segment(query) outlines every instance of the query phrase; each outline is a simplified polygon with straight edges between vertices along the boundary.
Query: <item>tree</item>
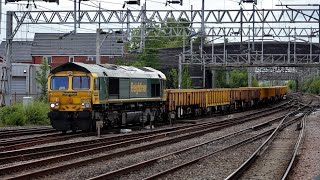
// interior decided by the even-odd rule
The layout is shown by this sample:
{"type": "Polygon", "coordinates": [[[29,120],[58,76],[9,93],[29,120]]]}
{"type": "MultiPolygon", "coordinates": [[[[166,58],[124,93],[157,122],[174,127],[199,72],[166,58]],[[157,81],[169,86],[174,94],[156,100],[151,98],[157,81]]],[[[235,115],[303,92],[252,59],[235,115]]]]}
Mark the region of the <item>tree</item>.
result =
{"type": "Polygon", "coordinates": [[[43,60],[39,71],[36,71],[36,79],[37,83],[40,85],[40,100],[45,101],[47,100],[47,91],[48,73],[50,69],[47,61],[43,60]]]}
{"type": "MultiPolygon", "coordinates": [[[[230,82],[231,83],[227,84],[226,79],[226,70],[220,69],[222,70],[216,70],[216,78],[215,76],[216,83],[216,87],[219,88],[233,88],[244,87],[248,86],[248,74],[246,70],[232,70],[228,73],[230,73],[230,82]]],[[[254,87],[258,87],[259,85],[257,80],[254,76],[252,79],[252,86],[254,87]]]]}
{"type": "Polygon", "coordinates": [[[230,87],[234,88],[243,87],[249,86],[248,85],[248,74],[246,70],[232,70],[230,73],[230,87]]]}
{"type": "Polygon", "coordinates": [[[289,80],[287,84],[287,85],[291,91],[295,91],[296,89],[296,84],[294,80],[289,80]]]}
{"type": "Polygon", "coordinates": [[[190,23],[188,23],[187,19],[183,18],[181,18],[177,21],[176,21],[172,18],[168,18],[166,23],[165,23],[161,25],[161,29],[163,29],[164,33],[166,36],[161,39],[164,41],[165,48],[183,47],[183,40],[185,40],[185,45],[189,45],[191,38],[187,36],[189,35],[191,31],[190,26],[191,28],[190,23]],[[183,36],[169,36],[170,32],[173,32],[171,31],[181,32],[181,35],[183,36]]]}
{"type": "Polygon", "coordinates": [[[184,89],[191,89],[192,87],[192,80],[189,73],[188,67],[184,67],[182,71],[182,77],[181,88],[184,89]]]}
{"type": "Polygon", "coordinates": [[[168,72],[166,76],[167,78],[167,88],[170,89],[177,89],[178,87],[178,73],[176,69],[170,69],[172,70],[168,72]]]}
{"type": "Polygon", "coordinates": [[[254,76],[252,80],[252,87],[259,87],[259,83],[256,77],[254,76]]]}
{"type": "MultiPolygon", "coordinates": [[[[175,69],[170,69],[172,70],[168,72],[167,75],[168,80],[167,87],[168,88],[170,89],[171,88],[177,89],[178,87],[178,71],[175,69]]],[[[189,73],[188,68],[189,67],[184,67],[182,70],[182,76],[181,89],[191,89],[192,87],[192,80],[189,73]]]]}
{"type": "Polygon", "coordinates": [[[215,76],[216,82],[215,80],[216,84],[215,82],[217,88],[227,88],[228,86],[226,83],[226,71],[224,70],[216,70],[216,78],[215,76]]]}
{"type": "Polygon", "coordinates": [[[124,66],[128,65],[128,62],[125,61],[123,57],[116,57],[114,63],[114,64],[119,65],[124,65],[124,66]]]}
{"type": "Polygon", "coordinates": [[[313,94],[319,94],[320,92],[320,76],[316,77],[310,77],[306,79],[302,82],[300,86],[300,90],[303,92],[305,92],[313,94]]]}
{"type": "MultiPolygon", "coordinates": [[[[158,55],[158,49],[163,48],[182,47],[183,43],[183,37],[169,36],[170,32],[173,31],[180,32],[182,28],[187,36],[190,31],[190,25],[187,20],[182,18],[175,22],[173,18],[168,18],[166,23],[161,24],[161,25],[153,23],[147,23],[145,27],[144,47],[140,53],[141,33],[141,28],[133,30],[132,34],[132,38],[128,44],[128,48],[129,52],[138,52],[137,60],[127,65],[140,66],[147,66],[152,67],[156,69],[160,69],[160,65],[158,55]]],[[[186,45],[189,40],[186,37],[186,45]]]]}

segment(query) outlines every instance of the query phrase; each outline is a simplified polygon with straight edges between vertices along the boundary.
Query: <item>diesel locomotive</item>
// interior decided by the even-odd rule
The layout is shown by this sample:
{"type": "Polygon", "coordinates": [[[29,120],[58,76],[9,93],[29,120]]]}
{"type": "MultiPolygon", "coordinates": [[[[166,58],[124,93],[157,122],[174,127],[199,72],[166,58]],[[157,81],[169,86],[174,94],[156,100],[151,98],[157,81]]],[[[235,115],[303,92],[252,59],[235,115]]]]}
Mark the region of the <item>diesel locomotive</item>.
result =
{"type": "Polygon", "coordinates": [[[67,63],[52,69],[48,78],[48,95],[50,106],[50,111],[48,115],[52,126],[56,129],[65,132],[69,130],[75,131],[80,130],[90,131],[95,129],[96,121],[103,122],[106,127],[120,126],[137,123],[142,124],[152,122],[158,119],[170,119],[183,118],[187,116],[199,116],[217,111],[228,111],[239,108],[244,109],[264,103],[270,103],[284,98],[287,93],[287,86],[263,87],[251,87],[235,88],[213,89],[165,89],[166,85],[166,76],[161,72],[149,67],[143,67],[121,66],[109,64],[101,64],[67,63]]]}
{"type": "Polygon", "coordinates": [[[50,121],[53,128],[63,131],[72,130],[94,130],[96,121],[103,121],[108,127],[125,125],[130,123],[152,121],[161,114],[164,110],[166,95],[164,90],[166,86],[166,76],[161,72],[149,67],[144,67],[118,66],[109,64],[99,65],[92,65],[81,63],[66,63],[51,70],[48,79],[48,96],[51,110],[49,114],[50,121]]]}

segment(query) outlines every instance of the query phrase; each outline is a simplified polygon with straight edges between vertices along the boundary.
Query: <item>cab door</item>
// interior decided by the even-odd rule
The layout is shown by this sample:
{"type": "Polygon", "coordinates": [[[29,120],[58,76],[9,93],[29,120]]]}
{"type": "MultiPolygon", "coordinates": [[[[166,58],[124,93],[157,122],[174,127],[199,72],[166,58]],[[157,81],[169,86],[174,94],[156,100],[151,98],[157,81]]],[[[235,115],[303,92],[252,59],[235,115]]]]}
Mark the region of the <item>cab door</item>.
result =
{"type": "Polygon", "coordinates": [[[99,90],[100,98],[99,96],[100,100],[106,100],[107,98],[107,78],[105,77],[99,77],[100,87],[100,92],[99,90]]]}

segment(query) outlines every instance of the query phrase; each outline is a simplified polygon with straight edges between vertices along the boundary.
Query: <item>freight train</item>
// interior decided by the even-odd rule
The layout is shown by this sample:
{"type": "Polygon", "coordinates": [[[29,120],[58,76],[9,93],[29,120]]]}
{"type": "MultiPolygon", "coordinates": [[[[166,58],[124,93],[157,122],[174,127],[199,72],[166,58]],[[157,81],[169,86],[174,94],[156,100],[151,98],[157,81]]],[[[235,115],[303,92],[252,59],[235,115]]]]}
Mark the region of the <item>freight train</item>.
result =
{"type": "Polygon", "coordinates": [[[121,66],[109,64],[96,64],[92,65],[81,63],[66,63],[51,70],[48,79],[48,97],[50,105],[50,111],[48,115],[52,126],[56,129],[65,132],[69,130],[75,131],[80,130],[88,131],[95,130],[96,121],[103,122],[106,127],[122,126],[128,124],[153,122],[157,120],[182,118],[186,116],[199,116],[217,111],[224,111],[241,108],[247,108],[259,104],[272,102],[283,98],[287,93],[287,86],[265,87],[229,88],[221,89],[190,89],[186,90],[174,89],[166,89],[166,76],[161,72],[149,67],[141,67],[121,66]]]}

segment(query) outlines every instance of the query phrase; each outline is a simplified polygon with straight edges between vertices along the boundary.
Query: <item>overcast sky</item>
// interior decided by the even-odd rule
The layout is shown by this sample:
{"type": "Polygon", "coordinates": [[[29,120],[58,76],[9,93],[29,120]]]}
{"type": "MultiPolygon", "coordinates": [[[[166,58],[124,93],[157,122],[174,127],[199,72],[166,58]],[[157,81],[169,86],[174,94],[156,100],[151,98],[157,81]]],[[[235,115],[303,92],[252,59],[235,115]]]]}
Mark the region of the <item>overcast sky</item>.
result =
{"type": "MultiPolygon", "coordinates": [[[[5,4],[2,2],[1,34],[0,35],[1,40],[4,40],[5,36],[5,25],[6,17],[5,15],[7,10],[15,11],[28,10],[73,10],[73,0],[60,0],[60,4],[53,3],[37,2],[36,1],[37,9],[33,6],[33,3],[30,4],[28,9],[26,9],[26,5],[27,1],[22,1],[18,3],[5,4]]],[[[29,25],[21,27],[19,32],[16,34],[16,38],[29,39],[33,39],[33,33],[38,32],[68,32],[72,30],[72,24],[70,27],[61,25],[29,25]]],[[[193,9],[201,9],[201,4],[202,0],[183,0],[183,6],[177,5],[177,4],[166,6],[165,5],[166,0],[147,0],[147,9],[164,9],[168,10],[181,9],[190,9],[191,5],[193,5],[193,9]]],[[[93,10],[97,10],[99,2],[101,3],[101,8],[104,9],[113,10],[122,9],[123,0],[95,0],[91,1],[82,2],[81,9],[93,10]]],[[[298,4],[319,3],[319,0],[258,0],[257,8],[261,9],[282,8],[280,7],[275,7],[276,4],[280,4],[281,2],[284,4],[298,4]]],[[[239,0],[205,0],[205,10],[222,9],[239,9],[239,0]]],[[[84,28],[79,30],[79,32],[95,32],[96,26],[81,26],[84,28]]],[[[132,5],[128,7],[131,9],[140,9],[140,7],[136,5],[132,5]]],[[[248,4],[243,6],[246,9],[251,9],[253,6],[248,4]]],[[[141,0],[141,4],[145,2],[145,0],[141,0]]]]}

